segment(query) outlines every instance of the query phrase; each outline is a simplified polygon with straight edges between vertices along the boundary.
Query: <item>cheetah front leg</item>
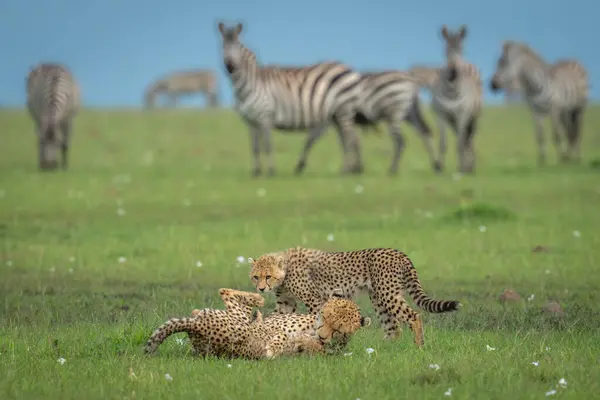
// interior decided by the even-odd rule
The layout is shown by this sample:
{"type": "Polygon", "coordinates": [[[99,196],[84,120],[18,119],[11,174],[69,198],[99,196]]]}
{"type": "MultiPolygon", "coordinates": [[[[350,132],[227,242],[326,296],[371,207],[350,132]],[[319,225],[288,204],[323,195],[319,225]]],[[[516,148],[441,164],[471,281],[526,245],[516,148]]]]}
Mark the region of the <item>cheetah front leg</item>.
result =
{"type": "Polygon", "coordinates": [[[275,313],[286,314],[295,313],[297,308],[297,302],[294,296],[288,291],[281,287],[277,287],[274,291],[276,298],[276,306],[275,313]]]}

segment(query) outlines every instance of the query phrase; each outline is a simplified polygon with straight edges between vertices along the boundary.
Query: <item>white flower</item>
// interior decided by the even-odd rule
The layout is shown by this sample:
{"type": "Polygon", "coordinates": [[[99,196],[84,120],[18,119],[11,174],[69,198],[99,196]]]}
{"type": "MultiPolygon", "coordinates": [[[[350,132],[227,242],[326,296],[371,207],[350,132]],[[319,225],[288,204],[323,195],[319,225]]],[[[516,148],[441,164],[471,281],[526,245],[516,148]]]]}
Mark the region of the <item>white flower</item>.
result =
{"type": "Polygon", "coordinates": [[[227,368],[232,368],[232,364],[227,364],[227,368]]]}
{"type": "Polygon", "coordinates": [[[548,347],[547,345],[545,348],[546,351],[549,351],[550,349],[549,345],[548,347]]]}
{"type": "Polygon", "coordinates": [[[369,355],[373,353],[374,352],[376,351],[372,348],[367,348],[366,351],[368,355],[369,353],[369,355]]]}
{"type": "Polygon", "coordinates": [[[452,174],[452,177],[454,181],[458,181],[461,180],[462,176],[462,174],[457,172],[456,172],[452,174]]]}
{"type": "Polygon", "coordinates": [[[173,379],[169,373],[166,373],[165,375],[165,379],[168,381],[172,381],[173,379]]]}
{"type": "Polygon", "coordinates": [[[197,262],[196,260],[196,267],[197,267],[199,268],[203,266],[203,263],[202,262],[198,260],[197,262]]]}
{"type": "Polygon", "coordinates": [[[561,378],[558,383],[559,386],[563,388],[566,388],[567,386],[567,381],[563,378],[561,378]]]}
{"type": "Polygon", "coordinates": [[[479,228],[480,232],[484,233],[484,232],[488,231],[487,230],[486,226],[483,225],[479,226],[479,228]]]}
{"type": "Polygon", "coordinates": [[[121,264],[126,262],[126,258],[124,257],[119,257],[118,262],[121,263],[121,264]]]}
{"type": "Polygon", "coordinates": [[[52,273],[54,273],[56,269],[54,266],[52,267],[48,270],[52,273]]]}
{"type": "Polygon", "coordinates": [[[452,394],[452,388],[448,388],[448,390],[443,394],[446,396],[451,396],[452,394]]]}
{"type": "Polygon", "coordinates": [[[364,190],[364,189],[363,185],[359,184],[355,187],[355,193],[359,194],[363,192],[364,190]]]}
{"type": "Polygon", "coordinates": [[[266,189],[262,188],[257,189],[257,193],[256,191],[258,197],[264,197],[266,194],[266,189]]]}
{"type": "Polygon", "coordinates": [[[117,215],[119,216],[123,216],[127,213],[126,212],[123,208],[118,208],[117,211],[117,215]]]}
{"type": "Polygon", "coordinates": [[[57,359],[57,362],[62,365],[66,362],[66,359],[62,357],[61,357],[57,359]]]}
{"type": "Polygon", "coordinates": [[[530,363],[532,364],[532,365],[536,367],[539,366],[539,362],[538,361],[534,361],[530,363]]]}
{"type": "Polygon", "coordinates": [[[573,231],[573,236],[578,238],[579,237],[581,236],[581,232],[577,230],[573,231]]]}
{"type": "Polygon", "coordinates": [[[176,343],[183,346],[183,345],[187,344],[186,343],[185,339],[181,338],[176,338],[176,343]]]}
{"type": "Polygon", "coordinates": [[[440,369],[440,366],[437,364],[429,364],[429,368],[432,369],[436,370],[436,371],[440,369]]]}
{"type": "Polygon", "coordinates": [[[7,266],[10,267],[13,265],[13,261],[11,260],[7,260],[6,263],[7,266]]]}
{"type": "Polygon", "coordinates": [[[346,357],[350,356],[354,353],[350,352],[346,352],[348,353],[344,353],[343,356],[346,357]]]}
{"type": "Polygon", "coordinates": [[[189,207],[191,204],[191,200],[187,199],[185,199],[183,200],[183,204],[185,207],[189,207]]]}
{"type": "Polygon", "coordinates": [[[550,270],[546,269],[545,272],[546,274],[550,274],[552,272],[550,270]]]}
{"type": "Polygon", "coordinates": [[[246,261],[245,257],[241,256],[238,256],[237,258],[237,262],[241,264],[245,262],[246,261]]]}
{"type": "Polygon", "coordinates": [[[557,392],[557,391],[553,389],[545,393],[545,396],[551,396],[556,394],[557,392]]]}
{"type": "Polygon", "coordinates": [[[528,301],[533,301],[535,297],[535,296],[536,295],[532,294],[528,297],[528,301]]]}
{"type": "Polygon", "coordinates": [[[73,256],[72,255],[69,259],[70,262],[75,262],[76,260],[77,259],[73,256]]]}
{"type": "Polygon", "coordinates": [[[333,233],[329,233],[331,234],[328,234],[327,239],[327,241],[332,242],[335,240],[333,233]]]}
{"type": "Polygon", "coordinates": [[[489,351],[493,351],[497,349],[488,345],[486,345],[486,350],[489,351]]]}
{"type": "Polygon", "coordinates": [[[74,271],[74,269],[73,268],[69,268],[68,272],[71,273],[75,272],[74,271]]]}
{"type": "Polygon", "coordinates": [[[427,218],[431,218],[433,217],[433,213],[429,211],[426,211],[424,214],[425,217],[427,218]]]}

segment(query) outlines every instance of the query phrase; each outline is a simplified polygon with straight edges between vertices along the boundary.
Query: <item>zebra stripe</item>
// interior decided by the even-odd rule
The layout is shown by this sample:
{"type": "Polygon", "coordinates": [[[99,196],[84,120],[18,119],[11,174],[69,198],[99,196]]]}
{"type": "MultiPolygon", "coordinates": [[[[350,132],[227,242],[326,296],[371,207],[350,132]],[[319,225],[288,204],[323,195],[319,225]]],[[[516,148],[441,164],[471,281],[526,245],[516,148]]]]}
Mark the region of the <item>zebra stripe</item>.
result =
{"type": "Polygon", "coordinates": [[[389,173],[396,174],[399,162],[405,146],[404,139],[400,126],[404,119],[418,131],[424,143],[434,169],[438,171],[439,165],[435,155],[431,132],[422,115],[419,103],[419,85],[409,72],[395,71],[361,72],[364,90],[361,96],[359,110],[355,117],[355,123],[364,126],[374,126],[381,121],[387,122],[389,131],[394,143],[394,151],[389,173]]]}
{"type": "Polygon", "coordinates": [[[62,168],[66,170],[72,122],[80,107],[80,91],[79,87],[70,71],[64,65],[49,63],[42,63],[31,69],[27,78],[27,106],[30,114],[36,125],[39,145],[39,169],[54,169],[58,166],[57,155],[58,146],[62,150],[62,168]]]}
{"type": "Polygon", "coordinates": [[[316,141],[332,122],[336,126],[344,154],[343,173],[362,173],[362,167],[359,144],[354,131],[353,122],[361,91],[361,83],[360,74],[343,64],[336,62],[326,62],[302,67],[260,66],[254,53],[242,45],[239,39],[243,24],[238,24],[232,28],[226,28],[223,23],[219,23],[218,27],[221,34],[223,47],[223,60],[233,86],[237,112],[242,116],[250,129],[254,158],[253,175],[261,175],[260,153],[263,149],[268,159],[268,174],[274,173],[271,139],[271,129],[288,130],[311,130],[296,167],[297,175],[304,170],[308,154],[316,141]]]}
{"type": "Polygon", "coordinates": [[[440,163],[445,159],[446,147],[446,138],[445,125],[449,125],[457,133],[457,153],[459,161],[459,171],[463,173],[473,173],[475,166],[475,153],[473,145],[473,137],[475,133],[477,120],[481,112],[483,93],[483,89],[479,71],[477,67],[467,62],[462,58],[463,48],[463,42],[467,32],[465,25],[461,26],[457,33],[451,33],[444,24],[441,30],[442,36],[445,41],[446,55],[446,65],[441,69],[440,74],[432,91],[432,108],[438,116],[440,123],[440,163]]]}
{"type": "Polygon", "coordinates": [[[168,96],[172,106],[176,106],[178,96],[200,93],[204,94],[207,98],[209,107],[218,107],[218,85],[216,73],[211,70],[200,69],[196,70],[187,70],[174,72],[163,77],[150,84],[145,93],[144,98],[145,108],[154,108],[157,96],[164,94],[168,96]]]}
{"type": "Polygon", "coordinates": [[[514,78],[519,80],[521,91],[531,111],[534,121],[538,151],[538,163],[541,165],[546,163],[545,139],[543,129],[543,118],[551,116],[553,137],[558,157],[561,161],[567,161],[572,158],[579,162],[580,157],[581,121],[588,101],[589,91],[589,82],[588,75],[582,64],[575,60],[567,59],[560,60],[553,64],[549,64],[536,52],[524,43],[509,41],[505,41],[494,75],[491,81],[491,90],[497,91],[507,87],[514,78]],[[563,150],[560,128],[565,129],[567,141],[567,149],[563,150]]]}

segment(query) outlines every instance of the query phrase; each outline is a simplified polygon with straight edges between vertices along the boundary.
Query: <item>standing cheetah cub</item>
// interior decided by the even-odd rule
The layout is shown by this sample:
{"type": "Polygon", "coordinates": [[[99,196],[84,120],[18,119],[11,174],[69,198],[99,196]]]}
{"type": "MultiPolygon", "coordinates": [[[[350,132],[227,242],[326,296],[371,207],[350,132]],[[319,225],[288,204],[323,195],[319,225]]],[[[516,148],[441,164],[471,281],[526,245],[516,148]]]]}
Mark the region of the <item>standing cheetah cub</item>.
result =
{"type": "Polygon", "coordinates": [[[387,339],[398,337],[400,331],[398,325],[400,321],[407,323],[415,335],[415,342],[419,347],[425,343],[421,316],[409,307],[404,298],[404,290],[408,292],[418,307],[433,313],[456,311],[460,306],[459,301],[440,301],[431,299],[423,290],[416,271],[408,256],[394,249],[378,248],[344,252],[327,252],[319,250],[296,247],[281,252],[265,254],[256,260],[248,259],[251,264],[250,278],[259,292],[274,291],[277,299],[276,313],[295,313],[297,298],[308,307],[310,313],[316,313],[337,288],[342,288],[345,298],[353,299],[359,290],[366,290],[385,330],[387,339]]]}

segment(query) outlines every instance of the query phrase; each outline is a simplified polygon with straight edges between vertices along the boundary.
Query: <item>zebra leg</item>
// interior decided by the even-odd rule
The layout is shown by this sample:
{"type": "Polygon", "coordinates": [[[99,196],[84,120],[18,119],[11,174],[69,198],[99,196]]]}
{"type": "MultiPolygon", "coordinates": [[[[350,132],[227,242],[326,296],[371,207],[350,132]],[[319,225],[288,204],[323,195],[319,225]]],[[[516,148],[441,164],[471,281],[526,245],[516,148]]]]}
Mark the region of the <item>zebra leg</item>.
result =
{"type": "MultiPolygon", "coordinates": [[[[561,129],[561,125],[564,125],[562,116],[552,110],[551,115],[551,125],[553,137],[554,142],[557,153],[557,159],[562,162],[566,162],[568,157],[567,153],[563,150],[562,141],[561,135],[562,135],[561,129]]],[[[566,126],[563,127],[566,128],[566,126]]]]}
{"type": "Polygon", "coordinates": [[[577,107],[571,112],[572,144],[571,155],[574,162],[580,163],[581,159],[580,148],[581,150],[581,132],[582,128],[583,108],[581,107],[577,107]]]}
{"type": "Polygon", "coordinates": [[[434,171],[438,173],[442,171],[442,167],[440,162],[435,153],[433,140],[433,136],[430,129],[423,116],[417,99],[414,103],[407,118],[407,122],[415,127],[419,132],[433,167],[434,171]]]}
{"type": "Polygon", "coordinates": [[[391,137],[394,142],[394,151],[391,165],[388,172],[392,176],[397,174],[398,165],[404,149],[405,147],[405,142],[400,126],[400,121],[394,118],[391,118],[388,123],[389,127],[389,132],[391,137]]]}
{"type": "Polygon", "coordinates": [[[274,161],[272,149],[271,130],[269,126],[262,126],[259,131],[263,142],[263,148],[265,151],[267,159],[267,176],[274,176],[275,172],[274,161]]]}
{"type": "Polygon", "coordinates": [[[543,121],[544,115],[534,114],[533,116],[535,128],[536,139],[538,150],[538,165],[541,166],[546,164],[546,148],[543,127],[543,121]]]}
{"type": "Polygon", "coordinates": [[[260,149],[260,131],[257,127],[251,126],[250,129],[250,136],[253,155],[254,167],[252,171],[252,176],[256,177],[261,175],[260,149]]]}
{"type": "Polygon", "coordinates": [[[334,118],[334,123],[337,129],[340,141],[344,154],[344,164],[342,170],[342,174],[352,173],[355,174],[360,174],[364,172],[364,168],[362,164],[360,144],[354,128],[354,115],[352,113],[347,116],[337,117],[334,118]]]}
{"type": "Polygon", "coordinates": [[[71,125],[71,121],[67,118],[61,123],[62,139],[61,143],[62,161],[62,170],[66,170],[68,166],[68,153],[70,141],[71,125]]]}
{"type": "Polygon", "coordinates": [[[439,114],[435,113],[435,117],[438,128],[439,134],[439,148],[438,161],[437,161],[440,172],[443,171],[447,149],[446,131],[447,125],[445,121],[441,118],[439,114]]]}
{"type": "Polygon", "coordinates": [[[45,138],[41,132],[39,133],[38,134],[38,167],[41,171],[46,170],[46,157],[45,159],[46,152],[46,148],[45,150],[46,143],[45,138]]]}
{"type": "Polygon", "coordinates": [[[465,155],[465,172],[472,174],[475,169],[475,154],[473,142],[474,137],[476,130],[476,124],[477,122],[475,117],[472,117],[466,127],[465,136],[464,157],[465,155]]]}
{"type": "MultiPolygon", "coordinates": [[[[327,128],[328,124],[325,124],[311,129],[305,142],[304,147],[295,169],[295,174],[299,175],[305,170],[308,155],[311,149],[315,143],[323,134],[327,128]]],[[[341,145],[344,146],[344,144],[341,145]]]]}

